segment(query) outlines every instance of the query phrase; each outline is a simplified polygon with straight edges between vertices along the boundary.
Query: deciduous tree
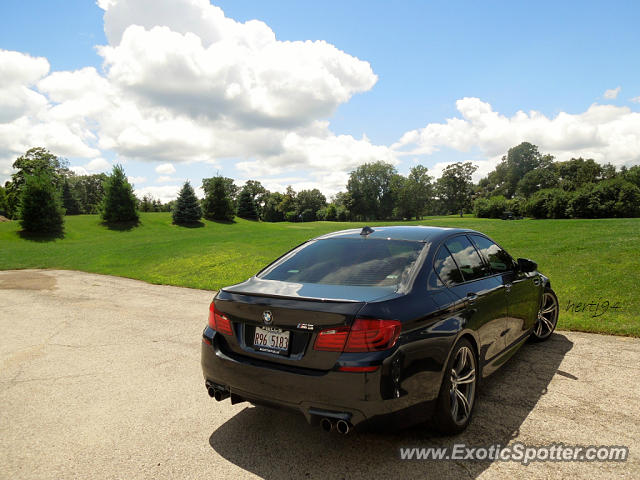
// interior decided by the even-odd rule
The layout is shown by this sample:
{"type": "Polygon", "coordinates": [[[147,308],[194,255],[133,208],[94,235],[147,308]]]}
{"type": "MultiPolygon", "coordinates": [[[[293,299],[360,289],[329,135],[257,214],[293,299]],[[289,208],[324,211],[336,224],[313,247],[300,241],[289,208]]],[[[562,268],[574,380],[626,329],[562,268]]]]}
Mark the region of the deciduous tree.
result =
{"type": "Polygon", "coordinates": [[[461,217],[465,209],[470,209],[473,189],[472,175],[478,167],[469,162],[457,162],[446,167],[437,182],[437,192],[445,207],[449,213],[459,212],[461,217]]]}
{"type": "Polygon", "coordinates": [[[311,190],[301,190],[297,195],[297,205],[298,213],[303,215],[303,221],[312,221],[316,219],[316,212],[327,205],[326,198],[318,189],[313,189],[311,190]],[[309,211],[313,212],[312,214],[308,213],[304,214],[305,211],[309,211]]]}
{"type": "Polygon", "coordinates": [[[235,215],[235,210],[230,191],[231,192],[235,186],[232,181],[230,185],[227,178],[219,176],[207,179],[203,179],[203,189],[205,192],[205,198],[202,205],[203,210],[203,214],[206,219],[220,221],[232,221],[235,215]]]}
{"type": "Polygon", "coordinates": [[[380,161],[372,163],[367,163],[360,166],[350,173],[349,180],[347,184],[347,190],[351,197],[352,201],[351,212],[365,219],[381,219],[390,218],[394,207],[393,202],[392,181],[393,175],[398,174],[394,166],[385,162],[380,161]]]}

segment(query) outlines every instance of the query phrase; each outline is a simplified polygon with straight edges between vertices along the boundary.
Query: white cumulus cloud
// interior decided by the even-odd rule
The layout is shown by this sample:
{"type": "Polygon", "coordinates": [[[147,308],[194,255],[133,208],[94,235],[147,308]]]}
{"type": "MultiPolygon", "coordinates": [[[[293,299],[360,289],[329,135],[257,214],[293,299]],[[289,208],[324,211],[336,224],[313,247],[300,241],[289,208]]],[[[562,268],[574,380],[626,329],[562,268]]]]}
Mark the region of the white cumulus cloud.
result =
{"type": "MultiPolygon", "coordinates": [[[[87,67],[72,71],[50,72],[49,61],[22,53],[0,50],[0,182],[10,174],[13,160],[33,146],[44,146],[57,155],[77,159],[74,171],[91,173],[108,170],[112,165],[103,157],[147,162],[155,168],[159,185],[144,186],[146,192],[164,200],[177,193],[176,164],[202,162],[219,169],[221,160],[235,160],[237,168],[249,178],[262,180],[265,185],[286,186],[288,180],[296,189],[317,187],[329,195],[344,188],[349,172],[364,162],[383,160],[396,165],[409,154],[428,164],[428,156],[444,148],[473,153],[480,168],[476,176],[489,172],[508,148],[527,140],[560,159],[579,155],[619,165],[640,161],[640,114],[625,107],[593,104],[583,113],[548,116],[536,111],[518,112],[510,116],[494,111],[489,103],[470,97],[457,100],[458,116],[406,132],[394,145],[376,145],[365,136],[341,135],[331,130],[329,120],[339,106],[374,87],[378,79],[370,64],[324,41],[280,41],[269,26],[260,21],[237,22],[207,0],[96,0],[104,12],[104,28],[108,44],[96,48],[103,61],[103,70],[87,67]]],[[[605,91],[604,98],[616,99],[621,87],[605,91]]],[[[447,163],[443,161],[429,168],[436,176],[447,163]]]]}
{"type": "Polygon", "coordinates": [[[175,173],[176,171],[175,167],[170,163],[159,164],[155,169],[156,173],[168,175],[175,173]]]}
{"type": "Polygon", "coordinates": [[[9,85],[15,85],[19,86],[28,85],[32,85],[47,74],[50,68],[49,63],[44,57],[31,57],[30,55],[14,51],[0,50],[0,86],[5,87],[9,85]]]}
{"type": "Polygon", "coordinates": [[[135,188],[134,192],[137,197],[141,199],[146,195],[150,195],[155,199],[159,199],[162,203],[166,203],[176,198],[178,194],[181,187],[180,185],[166,185],[164,186],[147,186],[140,188],[135,188]]]}
{"type": "MultiPolygon", "coordinates": [[[[279,41],[269,26],[260,21],[236,22],[206,0],[97,0],[104,11],[104,27],[108,43],[96,49],[103,58],[104,74],[92,67],[50,73],[47,59],[30,57],[19,52],[2,52],[0,62],[0,167],[6,168],[14,158],[32,146],[41,145],[62,156],[91,159],[108,151],[122,158],[157,163],[204,162],[215,164],[221,158],[278,166],[287,158],[312,165],[316,162],[300,144],[325,144],[333,135],[326,121],[340,104],[347,102],[353,95],[371,89],[377,80],[369,63],[354,57],[323,41],[279,41]]],[[[333,155],[348,163],[352,158],[348,143],[373,149],[370,141],[352,140],[329,141],[333,155]],[[345,149],[337,152],[341,142],[345,149]]]]}
{"type": "Polygon", "coordinates": [[[55,107],[43,92],[40,92],[36,85],[48,74],[49,64],[46,59],[12,51],[0,50],[0,172],[11,172],[10,167],[16,158],[32,147],[43,146],[58,155],[71,157],[92,158],[100,155],[100,151],[90,145],[93,134],[86,126],[84,121],[76,118],[72,121],[61,120],[55,113],[55,107]]]}
{"type": "MultiPolygon", "coordinates": [[[[256,20],[241,23],[225,16],[223,11],[204,0],[99,0],[98,5],[105,10],[104,27],[109,44],[97,48],[104,59],[105,75],[90,67],[68,72],[55,72],[47,76],[48,63],[38,60],[17,79],[20,88],[26,89],[33,114],[28,119],[41,121],[46,110],[45,124],[69,125],[68,132],[57,131],[60,145],[55,153],[77,157],[95,156],[102,151],[112,151],[122,158],[154,162],[215,162],[221,158],[235,158],[242,162],[259,162],[262,166],[278,169],[288,160],[312,168],[318,161],[313,144],[332,157],[326,162],[339,165],[343,171],[354,162],[350,147],[356,147],[356,158],[370,158],[362,150],[385,150],[384,156],[390,155],[386,147],[374,146],[368,140],[332,134],[326,121],[340,104],[347,102],[353,95],[371,89],[377,80],[369,63],[354,57],[323,41],[279,41],[269,26],[256,20]]],[[[10,121],[26,110],[25,106],[18,106],[10,121]]],[[[45,131],[39,134],[46,141],[54,141],[45,131]]],[[[13,150],[18,150],[32,140],[26,139],[13,150]]],[[[157,172],[167,176],[174,172],[157,172]]],[[[2,111],[9,117],[9,108],[2,111]]],[[[25,127],[16,123],[15,129],[25,127]]]]}
{"type": "Polygon", "coordinates": [[[128,176],[127,179],[129,183],[134,185],[144,183],[146,183],[147,179],[146,177],[142,176],[128,176]]]}
{"type": "Polygon", "coordinates": [[[103,158],[99,157],[91,160],[85,164],[77,166],[72,166],[69,168],[78,175],[87,175],[99,173],[104,173],[110,170],[112,167],[111,163],[103,158]]]}
{"type": "Polygon", "coordinates": [[[553,117],[548,117],[537,111],[526,112],[520,111],[509,117],[493,110],[490,104],[479,99],[467,97],[455,102],[461,116],[448,119],[443,123],[432,123],[422,128],[406,132],[392,147],[399,155],[429,155],[444,147],[467,153],[473,149],[479,150],[485,159],[477,163],[481,168],[475,176],[478,177],[491,170],[508,149],[524,141],[530,142],[538,146],[542,152],[553,154],[559,160],[566,160],[572,157],[592,158],[600,162],[609,162],[618,166],[634,164],[640,162],[640,113],[634,112],[627,107],[593,104],[585,112],[577,114],[560,113],[553,117]]]}
{"type": "Polygon", "coordinates": [[[242,23],[226,17],[221,9],[204,0],[114,0],[105,5],[105,31],[110,44],[100,48],[110,82],[145,108],[162,108],[174,114],[202,120],[201,116],[237,129],[274,128],[293,128],[330,115],[338,105],[347,101],[353,94],[371,89],[377,79],[368,62],[360,60],[323,41],[278,41],[274,33],[265,23],[254,20],[242,23]]]}
{"type": "Polygon", "coordinates": [[[173,177],[168,175],[162,175],[157,177],[156,182],[160,183],[164,183],[177,182],[182,181],[182,179],[173,177]]]}

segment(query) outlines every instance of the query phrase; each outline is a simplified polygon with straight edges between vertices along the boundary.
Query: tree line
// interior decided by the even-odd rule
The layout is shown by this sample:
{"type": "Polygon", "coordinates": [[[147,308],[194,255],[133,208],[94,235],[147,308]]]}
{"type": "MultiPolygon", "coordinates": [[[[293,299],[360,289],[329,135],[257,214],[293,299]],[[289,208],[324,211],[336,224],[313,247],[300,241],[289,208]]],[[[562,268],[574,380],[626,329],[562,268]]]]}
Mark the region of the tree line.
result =
{"type": "Polygon", "coordinates": [[[187,225],[200,222],[201,218],[218,221],[233,221],[234,217],[272,222],[287,221],[353,221],[419,219],[425,216],[472,213],[479,217],[501,218],[508,214],[538,218],[640,217],[640,166],[616,168],[610,164],[601,165],[592,159],[575,158],[560,162],[531,143],[524,142],[509,150],[492,172],[475,184],[471,179],[477,167],[470,162],[457,162],[446,167],[436,181],[421,164],[412,167],[406,176],[399,174],[393,165],[380,161],[363,164],[351,172],[345,189],[328,200],[318,189],[308,189],[297,192],[290,186],[283,192],[270,192],[257,180],[247,180],[241,188],[230,178],[219,175],[202,180],[204,199],[199,200],[189,182],[185,182],[176,200],[164,204],[146,194],[141,200],[135,196],[121,166],[115,166],[111,174],[75,175],[68,167],[67,162],[42,148],[32,148],[14,162],[13,166],[16,171],[0,190],[0,215],[22,220],[25,230],[52,231],[61,228],[63,215],[100,214],[104,222],[138,222],[138,212],[171,211],[174,223],[187,225]],[[29,224],[29,217],[38,221],[29,224]]]}
{"type": "Polygon", "coordinates": [[[555,161],[553,156],[541,153],[536,145],[525,142],[510,149],[493,171],[475,186],[473,209],[477,216],[499,218],[509,211],[517,215],[539,218],[579,218],[640,217],[640,166],[622,167],[618,170],[611,164],[600,164],[592,159],[575,158],[565,161],[555,161]]]}
{"type": "Polygon", "coordinates": [[[314,220],[351,221],[420,219],[425,216],[475,213],[477,217],[497,218],[526,216],[536,218],[579,218],[640,217],[640,166],[617,168],[610,164],[600,164],[592,159],[575,158],[565,161],[556,161],[552,155],[541,153],[536,145],[524,142],[508,150],[494,170],[476,184],[471,179],[477,168],[470,162],[458,162],[447,166],[437,180],[430,176],[426,167],[419,165],[412,167],[406,176],[399,174],[393,165],[381,161],[363,164],[351,172],[344,191],[338,193],[328,202],[318,189],[296,192],[289,186],[284,193],[267,191],[258,181],[250,181],[240,190],[230,178],[207,179],[202,183],[208,196],[214,195],[209,182],[219,181],[226,186],[217,191],[228,196],[227,218],[232,218],[234,210],[239,217],[272,221],[310,221],[314,220]]]}
{"type": "Polygon", "coordinates": [[[106,225],[127,223],[133,225],[138,223],[139,200],[135,197],[132,187],[126,177],[122,166],[116,165],[110,175],[103,174],[84,176],[76,176],[68,167],[68,163],[41,147],[30,149],[13,163],[13,167],[16,171],[0,190],[0,214],[19,220],[25,233],[32,234],[61,235],[64,230],[64,216],[83,213],[98,213],[106,225]]]}
{"type": "MultiPolygon", "coordinates": [[[[91,214],[99,214],[105,192],[104,185],[109,176],[105,173],[86,175],[77,175],[69,169],[67,161],[52,154],[43,148],[39,147],[28,150],[14,162],[13,168],[17,170],[9,181],[5,183],[4,187],[0,186],[0,214],[9,218],[19,219],[19,211],[20,197],[24,183],[29,176],[44,176],[50,179],[58,192],[66,215],[91,214]]],[[[164,203],[148,194],[139,199],[135,198],[136,208],[144,212],[170,212],[173,202],[164,203]]]]}
{"type": "Polygon", "coordinates": [[[302,222],[319,220],[332,221],[420,218],[427,214],[438,214],[450,206],[457,212],[472,195],[471,176],[476,168],[468,164],[455,165],[446,169],[441,180],[434,182],[426,167],[416,164],[406,176],[399,174],[393,165],[379,161],[362,165],[351,173],[345,191],[338,193],[329,200],[317,189],[304,189],[297,192],[289,185],[284,193],[268,191],[259,181],[248,180],[241,189],[236,186],[233,179],[220,176],[202,180],[205,197],[202,203],[204,218],[215,220],[230,220],[236,215],[241,218],[277,222],[281,221],[302,222]],[[436,191],[443,200],[435,199],[436,191]]]}

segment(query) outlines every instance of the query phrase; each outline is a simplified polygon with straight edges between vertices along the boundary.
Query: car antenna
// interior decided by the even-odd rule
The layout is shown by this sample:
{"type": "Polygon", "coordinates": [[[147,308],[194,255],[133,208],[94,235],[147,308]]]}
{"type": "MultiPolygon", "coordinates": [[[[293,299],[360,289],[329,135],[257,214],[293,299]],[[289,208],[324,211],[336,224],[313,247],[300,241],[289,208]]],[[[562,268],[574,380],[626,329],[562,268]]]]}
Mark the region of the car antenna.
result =
{"type": "Polygon", "coordinates": [[[368,226],[364,226],[361,231],[360,234],[362,236],[367,236],[375,231],[370,227],[368,226]]]}

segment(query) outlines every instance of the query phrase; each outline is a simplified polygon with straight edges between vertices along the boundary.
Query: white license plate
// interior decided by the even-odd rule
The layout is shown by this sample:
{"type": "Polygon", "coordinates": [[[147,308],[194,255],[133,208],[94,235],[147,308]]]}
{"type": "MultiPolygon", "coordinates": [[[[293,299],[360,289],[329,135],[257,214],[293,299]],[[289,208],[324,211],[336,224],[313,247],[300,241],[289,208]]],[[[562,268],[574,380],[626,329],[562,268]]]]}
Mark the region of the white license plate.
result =
{"type": "Polygon", "coordinates": [[[290,332],[278,328],[270,327],[256,327],[254,335],[254,348],[258,350],[273,353],[284,355],[288,353],[289,345],[290,332]]]}

